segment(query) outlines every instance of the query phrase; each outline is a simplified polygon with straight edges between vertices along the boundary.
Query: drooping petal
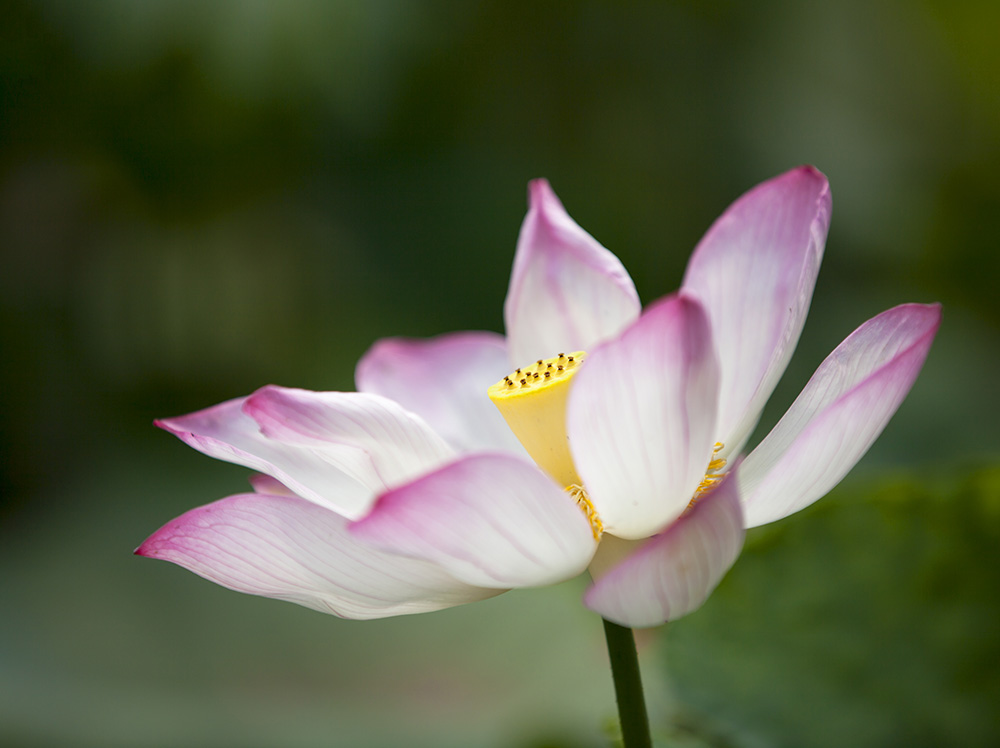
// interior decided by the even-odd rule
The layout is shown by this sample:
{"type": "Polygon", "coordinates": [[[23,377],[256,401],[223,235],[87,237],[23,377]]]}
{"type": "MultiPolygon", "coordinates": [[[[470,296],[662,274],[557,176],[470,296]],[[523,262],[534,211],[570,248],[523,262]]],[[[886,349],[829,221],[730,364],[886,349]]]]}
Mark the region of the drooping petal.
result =
{"type": "Polygon", "coordinates": [[[139,555],[170,561],[216,583],[241,592],[289,601],[323,612],[347,618],[366,619],[430,611],[483,599],[498,594],[498,590],[478,588],[459,582],[429,562],[387,554],[358,541],[347,531],[347,519],[300,497],[242,493],[189,511],[160,528],[135,551],[139,555]]]}
{"type": "Polygon", "coordinates": [[[706,313],[697,300],[682,293],[654,303],[622,336],[593,350],[577,375],[568,399],[567,429],[576,468],[607,531],[624,539],[650,537],[682,514],[704,475],[713,452],[719,379],[718,366],[706,313]]]}
{"type": "Polygon", "coordinates": [[[641,306],[633,283],[619,260],[573,221],[545,180],[538,179],[529,184],[529,210],[520,232],[510,285],[504,308],[505,321],[512,368],[539,359],[546,359],[561,351],[590,350],[599,342],[613,337],[639,316],[641,306]]]}
{"type": "Polygon", "coordinates": [[[503,588],[546,585],[574,577],[585,569],[597,548],[590,522],[572,498],[530,462],[503,453],[468,455],[439,470],[381,496],[369,514],[350,527],[357,537],[382,549],[432,561],[462,581],[475,586],[503,588]]]}
{"type": "Polygon", "coordinates": [[[691,511],[677,520],[662,533],[653,537],[623,561],[598,579],[585,593],[584,604],[608,620],[629,627],[655,626],[690,613],[702,605],[738,557],[744,541],[743,519],[735,480],[727,479],[715,489],[701,498],[691,511]]]}
{"type": "Polygon", "coordinates": [[[905,304],[882,313],[859,327],[823,362],[779,423],[745,460],[738,474],[748,528],[778,520],[811,504],[832,489],[867,451],[907,395],[925,360],[940,323],[940,305],[905,304]]]}
{"type": "Polygon", "coordinates": [[[173,434],[198,451],[215,458],[241,465],[271,476],[304,498],[347,515],[360,515],[375,499],[375,491],[321,458],[316,451],[299,445],[282,443],[265,437],[260,431],[260,426],[242,410],[248,398],[237,398],[188,415],[155,421],[156,425],[173,434]]]}
{"type": "Polygon", "coordinates": [[[395,338],[379,340],[362,358],[355,369],[358,391],[384,395],[424,418],[450,445],[461,451],[501,450],[524,454],[518,442],[486,395],[487,389],[510,371],[507,349],[503,336],[487,332],[461,332],[424,340],[395,338]]]}
{"type": "Polygon", "coordinates": [[[825,244],[831,210],[831,198],[827,178],[812,167],[800,167],[755,187],[732,204],[708,231],[691,257],[682,286],[698,296],[706,306],[719,353],[722,376],[718,438],[725,443],[724,455],[738,453],[758,421],[760,413],[786,367],[799,338],[808,311],[825,244]]]}
{"type": "MultiPolygon", "coordinates": [[[[378,395],[362,393],[319,392],[269,386],[256,391],[244,404],[244,411],[257,422],[263,435],[278,442],[302,446],[332,468],[342,471],[377,494],[445,464],[456,454],[424,421],[395,402],[378,395]]],[[[348,516],[355,518],[362,512],[353,510],[348,516]]]]}

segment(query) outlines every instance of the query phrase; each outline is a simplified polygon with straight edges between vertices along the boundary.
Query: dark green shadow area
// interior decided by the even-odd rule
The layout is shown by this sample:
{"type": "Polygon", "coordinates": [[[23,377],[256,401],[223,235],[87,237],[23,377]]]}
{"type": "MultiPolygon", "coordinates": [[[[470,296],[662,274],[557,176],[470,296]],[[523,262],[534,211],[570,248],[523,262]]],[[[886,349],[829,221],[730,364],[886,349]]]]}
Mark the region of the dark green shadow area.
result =
{"type": "Polygon", "coordinates": [[[869,489],[855,481],[799,516],[751,532],[743,556],[703,610],[669,627],[663,643],[677,698],[674,745],[759,746],[992,746],[1000,733],[1000,671],[1000,643],[996,635],[1000,601],[1000,469],[989,466],[955,482],[902,480],[883,482],[869,489]]]}

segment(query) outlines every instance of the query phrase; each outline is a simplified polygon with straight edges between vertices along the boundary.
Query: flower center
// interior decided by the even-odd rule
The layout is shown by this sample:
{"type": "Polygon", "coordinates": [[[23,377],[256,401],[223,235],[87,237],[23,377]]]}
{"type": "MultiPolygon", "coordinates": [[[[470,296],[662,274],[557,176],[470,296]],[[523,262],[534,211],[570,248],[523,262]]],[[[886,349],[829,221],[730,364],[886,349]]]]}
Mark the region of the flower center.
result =
{"type": "MultiPolygon", "coordinates": [[[[533,365],[518,369],[489,388],[488,395],[532,459],[567,491],[584,513],[590,523],[595,540],[599,540],[604,532],[604,526],[585,489],[575,467],[566,430],[566,408],[571,381],[588,354],[579,350],[571,354],[560,353],[557,357],[537,360],[533,365]]],[[[726,460],[718,456],[725,447],[721,442],[716,442],[704,476],[685,510],[689,512],[701,498],[716,487],[725,476],[726,460]]]]}
{"type": "Polygon", "coordinates": [[[571,380],[587,355],[583,351],[569,354],[560,353],[557,357],[536,361],[532,366],[520,368],[489,388],[488,395],[504,417],[512,431],[538,465],[563,486],[580,485],[581,481],[574,465],[566,432],[566,408],[571,380]]]}

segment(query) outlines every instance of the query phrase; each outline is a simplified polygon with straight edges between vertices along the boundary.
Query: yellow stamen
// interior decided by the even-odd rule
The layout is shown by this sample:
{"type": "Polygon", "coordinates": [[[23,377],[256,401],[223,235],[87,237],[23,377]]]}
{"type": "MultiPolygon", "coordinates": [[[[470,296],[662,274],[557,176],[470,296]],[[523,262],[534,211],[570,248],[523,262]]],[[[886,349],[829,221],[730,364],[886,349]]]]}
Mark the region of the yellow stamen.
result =
{"type": "Polygon", "coordinates": [[[713,456],[708,465],[705,475],[699,484],[687,508],[689,510],[696,504],[701,497],[712,490],[722,481],[725,476],[724,469],[727,463],[725,459],[716,457],[724,448],[724,444],[720,442],[716,442],[713,448],[713,456]]]}
{"type": "Polygon", "coordinates": [[[581,509],[590,523],[595,541],[600,540],[604,530],[604,526],[591,501],[584,487],[577,484],[572,484],[564,488],[570,495],[581,509]]]}
{"type": "Polygon", "coordinates": [[[536,361],[533,365],[517,370],[489,388],[488,394],[528,453],[538,465],[562,485],[568,486],[581,483],[574,466],[566,432],[566,406],[570,382],[586,356],[583,351],[569,354],[560,353],[557,357],[536,361]]]}

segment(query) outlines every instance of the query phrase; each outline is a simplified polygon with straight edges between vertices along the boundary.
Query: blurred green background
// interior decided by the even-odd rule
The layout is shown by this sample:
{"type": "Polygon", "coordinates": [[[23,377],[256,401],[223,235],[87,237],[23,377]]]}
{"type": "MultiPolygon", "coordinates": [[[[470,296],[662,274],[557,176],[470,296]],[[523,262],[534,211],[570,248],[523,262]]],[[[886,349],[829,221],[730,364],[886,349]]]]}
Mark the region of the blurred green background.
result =
{"type": "Polygon", "coordinates": [[[354,363],[376,337],[502,328],[501,310],[529,178],[547,176],[575,219],[623,259],[646,303],[678,286],[688,254],[713,219],[742,191],[799,163],[814,163],[831,178],[835,210],[823,269],[799,349],[763,420],[773,423],[827,352],[862,321],[901,301],[943,302],[944,324],[916,388],[870,454],[830,497],[795,517],[751,533],[744,556],[701,612],[640,638],[658,744],[684,746],[968,746],[1000,744],[1000,490],[997,377],[1000,366],[1000,179],[1000,4],[984,0],[576,2],[4,0],[0,4],[0,458],[0,744],[7,746],[603,746],[614,705],[599,620],[579,605],[584,580],[430,615],[357,623],[223,590],[175,567],[130,556],[143,537],[185,509],[246,489],[245,470],[207,460],[151,426],[152,418],[188,412],[271,383],[320,389],[352,389],[354,363]]]}

